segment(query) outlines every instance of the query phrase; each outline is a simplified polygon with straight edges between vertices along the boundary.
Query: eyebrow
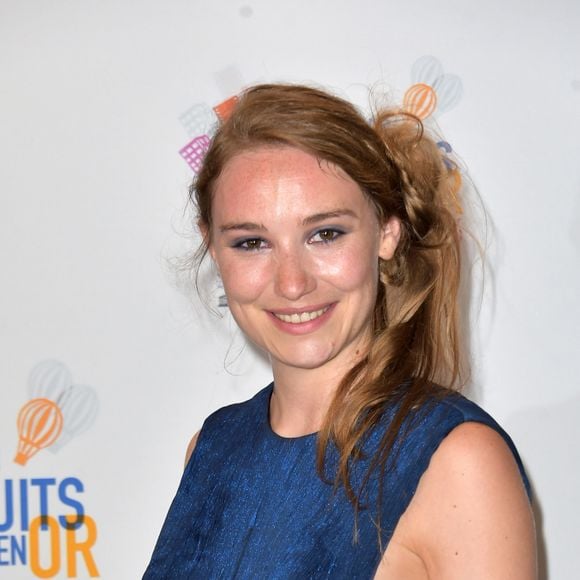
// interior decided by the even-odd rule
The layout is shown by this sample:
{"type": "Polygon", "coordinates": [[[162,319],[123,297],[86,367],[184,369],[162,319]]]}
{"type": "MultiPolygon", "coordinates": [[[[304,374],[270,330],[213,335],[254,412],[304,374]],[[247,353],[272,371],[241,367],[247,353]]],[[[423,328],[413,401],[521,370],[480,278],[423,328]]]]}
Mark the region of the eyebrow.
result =
{"type": "Polygon", "coordinates": [[[267,229],[264,225],[250,222],[245,222],[241,223],[229,223],[222,225],[219,229],[221,233],[236,230],[261,231],[266,231],[267,229]]]}
{"type": "MultiPolygon", "coordinates": [[[[315,224],[325,220],[347,216],[357,218],[358,216],[355,212],[349,209],[341,209],[343,208],[325,212],[320,212],[307,217],[303,220],[302,225],[306,226],[315,224]]],[[[223,224],[219,229],[222,233],[235,230],[258,231],[267,231],[267,228],[262,224],[251,222],[232,223],[223,224]]]]}
{"type": "Polygon", "coordinates": [[[335,210],[314,214],[308,217],[303,220],[303,225],[311,225],[329,219],[342,217],[347,216],[358,218],[357,214],[353,211],[349,209],[343,208],[345,209],[340,208],[335,210]]]}

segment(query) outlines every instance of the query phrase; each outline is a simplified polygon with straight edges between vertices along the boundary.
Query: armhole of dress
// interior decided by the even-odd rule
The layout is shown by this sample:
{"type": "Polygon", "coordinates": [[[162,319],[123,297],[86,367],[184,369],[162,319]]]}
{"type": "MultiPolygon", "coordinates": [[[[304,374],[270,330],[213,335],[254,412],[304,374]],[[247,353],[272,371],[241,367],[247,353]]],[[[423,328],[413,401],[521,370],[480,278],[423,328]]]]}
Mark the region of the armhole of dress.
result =
{"type": "Polygon", "coordinates": [[[531,504],[533,497],[529,479],[518,451],[513,441],[510,436],[493,417],[476,404],[466,398],[469,405],[473,405],[474,412],[472,414],[466,413],[462,406],[452,401],[446,401],[446,403],[459,414],[458,420],[449,424],[433,447],[423,473],[428,469],[430,461],[436,451],[447,436],[456,428],[465,423],[478,423],[488,427],[500,435],[510,450],[515,460],[529,500],[531,504]]]}
{"type": "Polygon", "coordinates": [[[207,419],[203,423],[200,429],[199,428],[195,445],[184,468],[183,473],[184,475],[193,469],[193,466],[197,463],[198,457],[202,452],[201,448],[204,445],[207,419]]]}
{"type": "MultiPolygon", "coordinates": [[[[410,486],[404,490],[404,499],[400,516],[408,507],[417,490],[420,480],[429,467],[433,456],[447,436],[457,427],[465,423],[479,423],[487,426],[499,434],[508,446],[515,460],[530,503],[533,499],[531,486],[520,456],[511,438],[491,416],[477,405],[466,399],[465,403],[457,402],[451,400],[439,401],[435,403],[434,419],[437,426],[427,444],[416,458],[416,472],[410,486]]],[[[412,427],[406,436],[412,438],[415,431],[412,427]]],[[[431,415],[429,407],[423,410],[427,415],[431,415]]],[[[433,425],[427,425],[428,429],[433,429],[433,425]]]]}

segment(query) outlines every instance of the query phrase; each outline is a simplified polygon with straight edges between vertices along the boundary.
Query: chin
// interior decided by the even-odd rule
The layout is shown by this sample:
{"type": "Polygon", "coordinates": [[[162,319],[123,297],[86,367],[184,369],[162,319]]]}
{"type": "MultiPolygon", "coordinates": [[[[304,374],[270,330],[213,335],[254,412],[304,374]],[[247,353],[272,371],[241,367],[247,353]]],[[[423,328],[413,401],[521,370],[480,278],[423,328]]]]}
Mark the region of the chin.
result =
{"type": "Polygon", "coordinates": [[[295,349],[289,353],[270,353],[271,360],[283,365],[306,370],[313,370],[322,367],[334,358],[332,349],[309,350],[295,349]]]}

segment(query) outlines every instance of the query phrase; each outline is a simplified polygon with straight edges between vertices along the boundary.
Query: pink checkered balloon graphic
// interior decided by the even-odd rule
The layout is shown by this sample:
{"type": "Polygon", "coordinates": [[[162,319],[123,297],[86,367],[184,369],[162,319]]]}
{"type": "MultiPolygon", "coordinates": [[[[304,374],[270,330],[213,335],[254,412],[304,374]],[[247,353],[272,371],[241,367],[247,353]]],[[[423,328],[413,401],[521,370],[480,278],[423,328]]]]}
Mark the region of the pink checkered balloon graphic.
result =
{"type": "Polygon", "coordinates": [[[210,138],[206,135],[202,135],[197,137],[196,137],[186,145],[179,151],[180,154],[188,164],[193,171],[197,174],[201,167],[203,160],[205,154],[209,148],[210,144],[210,138]]]}

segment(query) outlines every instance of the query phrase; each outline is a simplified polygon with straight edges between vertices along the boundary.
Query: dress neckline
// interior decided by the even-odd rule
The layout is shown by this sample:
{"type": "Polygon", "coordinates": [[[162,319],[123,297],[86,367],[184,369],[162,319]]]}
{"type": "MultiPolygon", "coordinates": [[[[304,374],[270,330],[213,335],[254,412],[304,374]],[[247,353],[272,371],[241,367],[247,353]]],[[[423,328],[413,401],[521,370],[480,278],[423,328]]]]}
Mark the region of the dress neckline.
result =
{"type": "Polygon", "coordinates": [[[266,431],[272,439],[287,443],[298,442],[304,442],[313,440],[317,438],[319,431],[298,436],[290,437],[280,435],[273,430],[270,419],[270,403],[274,388],[274,381],[266,387],[263,399],[263,419],[266,431]]]}

